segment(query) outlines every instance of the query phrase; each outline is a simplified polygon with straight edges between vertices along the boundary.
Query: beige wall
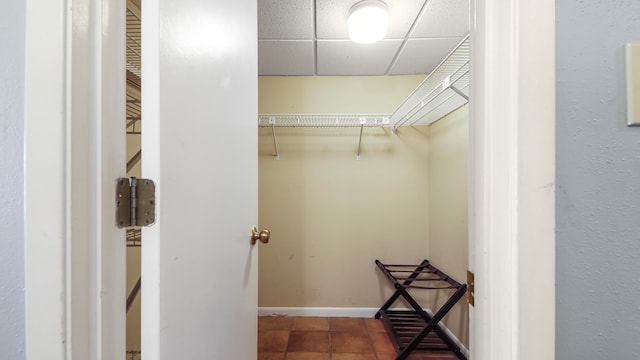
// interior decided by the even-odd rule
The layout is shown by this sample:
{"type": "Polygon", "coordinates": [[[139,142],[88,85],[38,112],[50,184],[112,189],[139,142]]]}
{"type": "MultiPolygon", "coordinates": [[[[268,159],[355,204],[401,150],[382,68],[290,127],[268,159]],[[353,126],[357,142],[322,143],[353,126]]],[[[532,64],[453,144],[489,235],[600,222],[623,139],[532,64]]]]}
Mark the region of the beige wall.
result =
{"type": "MultiPolygon", "coordinates": [[[[141,135],[137,134],[127,134],[126,139],[126,159],[127,161],[133,157],[141,148],[141,135]]],[[[128,172],[127,176],[141,178],[141,160],[128,172]]]]}
{"type": "MultiPolygon", "coordinates": [[[[467,173],[468,129],[468,106],[465,106],[429,127],[429,192],[430,196],[429,207],[429,249],[431,263],[461,283],[466,282],[466,274],[468,267],[467,191],[468,177],[467,173]]],[[[465,299],[459,302],[449,313],[444,322],[464,344],[468,345],[468,307],[465,299]]],[[[446,295],[442,294],[439,300],[439,305],[446,299],[446,295]]]]}
{"type": "MultiPolygon", "coordinates": [[[[427,128],[409,130],[401,137],[392,135],[389,129],[366,129],[363,141],[361,160],[356,160],[358,129],[277,129],[280,160],[275,160],[270,129],[261,129],[259,139],[259,226],[272,229],[271,243],[260,247],[259,307],[379,307],[391,292],[391,287],[380,275],[374,264],[375,259],[391,262],[416,262],[428,256],[428,155],[427,128]]],[[[259,83],[259,113],[391,113],[395,108],[424,77],[418,76],[399,77],[262,77],[259,83]]]]}
{"type": "Polygon", "coordinates": [[[272,230],[272,240],[267,246],[260,246],[259,267],[259,305],[263,307],[377,307],[383,303],[391,287],[380,277],[373,260],[413,263],[428,257],[428,146],[425,132],[413,130],[402,137],[391,135],[388,129],[365,135],[361,161],[356,160],[358,133],[351,130],[332,133],[320,130],[317,135],[301,135],[279,129],[280,160],[276,160],[272,154],[271,136],[261,131],[259,163],[259,224],[272,230]]]}
{"type": "Polygon", "coordinates": [[[320,76],[316,77],[302,76],[268,76],[259,77],[259,114],[280,113],[307,114],[326,113],[392,113],[396,108],[425,77],[424,75],[412,75],[410,76],[320,76]]]}

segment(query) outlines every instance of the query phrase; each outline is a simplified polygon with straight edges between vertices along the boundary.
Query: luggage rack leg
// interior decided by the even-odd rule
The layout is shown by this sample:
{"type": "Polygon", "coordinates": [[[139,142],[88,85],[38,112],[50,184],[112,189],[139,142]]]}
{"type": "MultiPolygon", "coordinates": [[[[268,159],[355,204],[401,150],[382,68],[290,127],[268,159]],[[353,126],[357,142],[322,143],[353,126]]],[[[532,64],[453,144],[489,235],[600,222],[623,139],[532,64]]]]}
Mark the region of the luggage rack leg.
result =
{"type": "Polygon", "coordinates": [[[376,318],[382,318],[383,323],[391,334],[400,352],[395,360],[404,360],[416,349],[446,350],[451,351],[461,360],[467,360],[460,348],[442,328],[440,322],[444,317],[463,296],[466,292],[466,285],[458,283],[431,265],[426,259],[419,265],[415,265],[415,268],[407,278],[400,278],[392,274],[395,272],[410,272],[402,270],[389,270],[393,267],[404,267],[408,265],[385,265],[376,259],[376,264],[380,269],[393,283],[396,290],[375,315],[376,318]],[[431,316],[418,304],[408,292],[407,288],[432,289],[456,289],[454,293],[436,313],[431,316]],[[401,297],[411,305],[414,310],[389,310],[390,306],[401,297]],[[448,283],[450,287],[434,287],[414,286],[410,285],[417,281],[429,281],[433,282],[444,281],[448,283]],[[428,273],[435,276],[428,279],[419,279],[419,274],[428,273]],[[409,342],[406,341],[407,337],[411,337],[409,342]],[[436,336],[429,337],[431,333],[436,336]],[[405,279],[402,283],[398,280],[405,279]]]}

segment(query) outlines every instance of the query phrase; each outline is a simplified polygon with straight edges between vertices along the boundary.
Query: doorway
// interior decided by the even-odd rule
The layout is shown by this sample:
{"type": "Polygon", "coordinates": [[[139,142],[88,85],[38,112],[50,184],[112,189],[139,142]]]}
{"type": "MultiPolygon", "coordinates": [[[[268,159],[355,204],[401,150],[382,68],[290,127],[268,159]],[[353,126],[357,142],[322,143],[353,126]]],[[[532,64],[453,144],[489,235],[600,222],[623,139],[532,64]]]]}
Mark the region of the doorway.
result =
{"type": "MultiPolygon", "coordinates": [[[[278,76],[261,67],[264,76],[259,81],[259,112],[267,118],[260,132],[260,157],[259,224],[272,230],[272,242],[260,250],[260,272],[259,305],[263,314],[288,314],[299,313],[318,316],[354,315],[371,316],[392,290],[373,264],[376,258],[413,263],[429,258],[437,264],[439,257],[443,268],[462,283],[467,276],[467,172],[466,151],[468,147],[467,107],[451,114],[449,119],[427,126],[406,126],[393,135],[390,126],[366,127],[360,137],[360,127],[331,126],[330,122],[303,127],[303,114],[358,114],[370,118],[389,116],[421,82],[426,75],[401,75],[392,69],[403,64],[402,56],[394,55],[383,68],[383,76],[366,76],[372,65],[363,60],[358,73],[330,74],[322,56],[331,42],[321,39],[322,29],[316,28],[316,49],[319,63],[309,67],[312,76],[278,76]],[[268,115],[288,114],[292,116],[292,127],[271,128],[268,115]]],[[[459,304],[459,314],[446,320],[465,342],[469,341],[466,305],[459,304]]],[[[418,18],[438,9],[439,3],[433,2],[428,6],[415,8],[413,30],[419,29],[418,18]]],[[[278,44],[270,33],[261,42],[264,56],[274,56],[270,50],[289,45],[278,44]]],[[[432,60],[431,71],[468,32],[468,25],[437,60],[432,60]]],[[[348,6],[336,10],[323,8],[320,1],[314,10],[320,13],[348,11],[348,6]]],[[[277,62],[282,66],[304,72],[304,65],[277,62]]],[[[346,57],[357,57],[347,45],[341,44],[346,57]]],[[[413,39],[406,39],[405,51],[415,51],[413,39]]],[[[468,2],[463,18],[468,19],[468,2]]],[[[325,20],[316,20],[317,27],[325,20]]]]}

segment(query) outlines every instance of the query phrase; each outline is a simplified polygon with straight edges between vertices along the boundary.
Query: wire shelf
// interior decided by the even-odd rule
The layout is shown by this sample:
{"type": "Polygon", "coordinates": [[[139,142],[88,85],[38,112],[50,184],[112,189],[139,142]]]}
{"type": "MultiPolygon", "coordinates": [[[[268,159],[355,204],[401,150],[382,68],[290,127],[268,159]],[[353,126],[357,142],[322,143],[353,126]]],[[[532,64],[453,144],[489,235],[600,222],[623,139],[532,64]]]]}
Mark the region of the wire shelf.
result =
{"type": "Polygon", "coordinates": [[[258,126],[261,127],[355,127],[373,127],[388,126],[390,123],[390,114],[262,114],[258,116],[258,126]]]}
{"type": "Polygon", "coordinates": [[[467,103],[469,95],[470,45],[468,34],[463,40],[427,77],[401,104],[393,113],[390,120],[394,130],[402,126],[421,125],[428,125],[434,122],[467,103]]]}

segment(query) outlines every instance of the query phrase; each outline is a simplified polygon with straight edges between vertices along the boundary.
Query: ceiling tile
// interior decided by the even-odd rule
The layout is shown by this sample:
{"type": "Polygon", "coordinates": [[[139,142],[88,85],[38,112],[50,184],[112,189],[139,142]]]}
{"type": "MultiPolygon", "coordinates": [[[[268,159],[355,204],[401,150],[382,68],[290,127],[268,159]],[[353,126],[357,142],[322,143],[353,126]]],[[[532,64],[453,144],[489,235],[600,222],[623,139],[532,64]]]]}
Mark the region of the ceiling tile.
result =
{"type": "MultiPolygon", "coordinates": [[[[316,10],[317,14],[316,27],[317,39],[348,39],[347,21],[350,8],[360,0],[317,0],[316,10]]],[[[389,13],[389,28],[386,39],[404,39],[407,33],[414,22],[425,0],[385,0],[389,13]]]]}
{"type": "Polygon", "coordinates": [[[314,0],[258,0],[258,29],[259,39],[314,39],[314,0]]]}
{"type": "Polygon", "coordinates": [[[318,40],[317,47],[318,75],[384,75],[399,48],[403,40],[383,40],[376,43],[363,45],[355,43],[351,41],[331,40],[318,40]]]}
{"type": "Polygon", "coordinates": [[[274,41],[260,40],[258,43],[258,68],[259,75],[314,75],[315,71],[314,52],[314,45],[312,40],[300,40],[274,41]]]}
{"type": "Polygon", "coordinates": [[[409,39],[400,53],[394,65],[388,73],[392,75],[405,74],[428,74],[451,52],[463,38],[447,38],[445,39],[409,39]]]}
{"type": "Polygon", "coordinates": [[[469,31],[469,19],[470,15],[469,0],[430,0],[426,10],[413,31],[412,38],[421,37],[421,38],[432,37],[464,37],[469,31]]]}

